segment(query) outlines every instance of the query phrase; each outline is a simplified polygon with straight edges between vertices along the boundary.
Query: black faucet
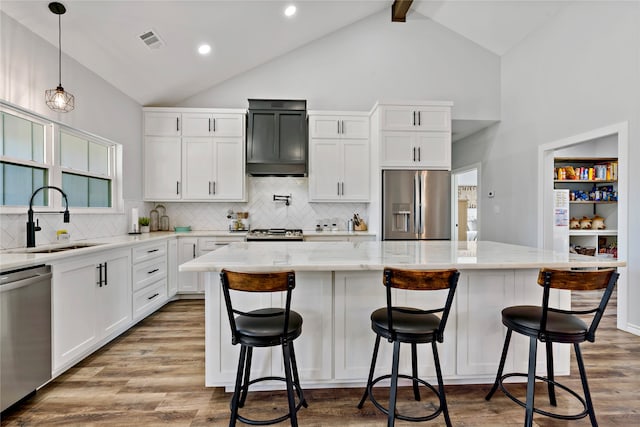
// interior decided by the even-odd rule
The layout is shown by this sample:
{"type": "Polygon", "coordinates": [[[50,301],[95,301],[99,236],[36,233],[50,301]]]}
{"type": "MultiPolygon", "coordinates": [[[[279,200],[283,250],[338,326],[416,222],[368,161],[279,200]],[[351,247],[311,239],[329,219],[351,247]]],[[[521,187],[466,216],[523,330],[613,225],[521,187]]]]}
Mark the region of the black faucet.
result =
{"type": "Polygon", "coordinates": [[[27,239],[27,247],[35,247],[35,232],[41,230],[41,227],[35,224],[33,216],[34,212],[32,207],[33,205],[33,200],[36,194],[40,191],[44,189],[55,189],[61,193],[65,201],[65,211],[61,212],[63,215],[63,223],[70,223],[70,214],[68,208],[68,201],[67,196],[62,189],[54,186],[42,186],[34,191],[31,196],[29,205],[28,214],[28,220],[26,225],[27,239]]]}

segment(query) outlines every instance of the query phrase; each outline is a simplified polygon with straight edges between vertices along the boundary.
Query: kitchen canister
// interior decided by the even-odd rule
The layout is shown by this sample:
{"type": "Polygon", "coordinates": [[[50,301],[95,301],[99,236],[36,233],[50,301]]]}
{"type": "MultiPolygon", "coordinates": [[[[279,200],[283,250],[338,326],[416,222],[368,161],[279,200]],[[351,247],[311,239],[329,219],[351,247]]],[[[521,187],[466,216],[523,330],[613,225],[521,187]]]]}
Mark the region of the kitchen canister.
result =
{"type": "Polygon", "coordinates": [[[158,211],[157,208],[151,210],[149,215],[150,219],[149,224],[149,230],[152,231],[158,231],[160,222],[159,223],[160,216],[158,211]]]}

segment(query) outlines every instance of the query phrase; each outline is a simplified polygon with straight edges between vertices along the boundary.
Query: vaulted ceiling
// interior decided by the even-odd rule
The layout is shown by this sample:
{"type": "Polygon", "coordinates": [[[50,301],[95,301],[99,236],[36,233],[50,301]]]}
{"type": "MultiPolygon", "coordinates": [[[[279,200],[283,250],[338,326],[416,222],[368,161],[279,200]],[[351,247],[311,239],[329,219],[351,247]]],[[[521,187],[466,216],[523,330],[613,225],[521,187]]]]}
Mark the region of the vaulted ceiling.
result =
{"type": "MultiPolygon", "coordinates": [[[[388,9],[390,21],[392,0],[211,0],[207,1],[169,0],[124,1],[120,0],[64,0],[68,12],[62,16],[62,51],[143,105],[171,105],[300,47],[371,15],[388,9]],[[160,49],[150,49],[139,37],[149,30],[154,31],[164,43],[160,49]],[[209,43],[213,50],[208,56],[201,56],[196,52],[200,43],[209,43]],[[297,5],[297,14],[287,18],[283,12],[290,3],[297,5]]],[[[554,16],[568,1],[553,1],[415,0],[408,11],[407,20],[428,18],[458,33],[499,56],[505,53],[554,16]]],[[[57,47],[58,33],[57,17],[47,7],[49,1],[1,0],[0,10],[57,47]]]]}

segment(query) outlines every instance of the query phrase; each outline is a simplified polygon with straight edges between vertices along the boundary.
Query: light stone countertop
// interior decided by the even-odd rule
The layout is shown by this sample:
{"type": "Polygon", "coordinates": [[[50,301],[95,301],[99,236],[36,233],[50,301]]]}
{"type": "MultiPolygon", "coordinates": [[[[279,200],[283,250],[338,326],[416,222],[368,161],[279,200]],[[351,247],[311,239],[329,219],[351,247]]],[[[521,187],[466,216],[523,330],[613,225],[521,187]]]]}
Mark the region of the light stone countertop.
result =
{"type": "Polygon", "coordinates": [[[494,269],[517,269],[546,267],[557,268],[580,267],[618,267],[625,266],[626,262],[610,258],[604,258],[553,252],[535,248],[488,241],[469,242],[447,241],[378,241],[376,242],[279,242],[233,243],[181,265],[178,270],[196,272],[218,271],[223,268],[245,271],[279,271],[286,270],[309,271],[333,271],[382,270],[385,266],[420,269],[457,268],[461,270],[494,269]]]}

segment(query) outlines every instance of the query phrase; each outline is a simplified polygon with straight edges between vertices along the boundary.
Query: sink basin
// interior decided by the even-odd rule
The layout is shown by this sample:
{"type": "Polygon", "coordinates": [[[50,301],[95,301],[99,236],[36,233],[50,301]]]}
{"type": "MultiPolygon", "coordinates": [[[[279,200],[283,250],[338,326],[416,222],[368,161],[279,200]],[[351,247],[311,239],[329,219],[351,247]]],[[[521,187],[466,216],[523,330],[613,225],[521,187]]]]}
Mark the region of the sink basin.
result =
{"type": "Polygon", "coordinates": [[[98,243],[76,243],[72,244],[59,246],[51,246],[39,248],[24,248],[10,251],[13,253],[54,253],[66,251],[70,250],[79,249],[101,245],[98,243]]]}

